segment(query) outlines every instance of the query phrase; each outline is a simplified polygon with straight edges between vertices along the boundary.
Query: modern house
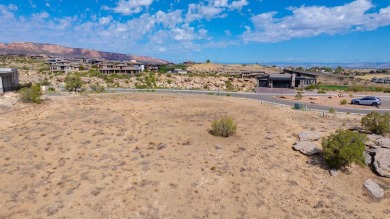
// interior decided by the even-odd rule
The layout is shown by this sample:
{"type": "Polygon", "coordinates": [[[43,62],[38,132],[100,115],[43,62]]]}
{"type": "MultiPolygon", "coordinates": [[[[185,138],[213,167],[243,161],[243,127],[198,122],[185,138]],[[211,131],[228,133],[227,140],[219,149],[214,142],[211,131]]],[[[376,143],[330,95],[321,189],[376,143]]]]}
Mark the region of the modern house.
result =
{"type": "Polygon", "coordinates": [[[54,72],[58,72],[61,71],[67,73],[75,71],[79,71],[79,64],[73,64],[69,61],[65,60],[57,60],[53,63],[51,63],[50,70],[50,71],[54,72]]]}
{"type": "Polygon", "coordinates": [[[0,93],[3,93],[7,91],[11,91],[16,89],[19,85],[19,77],[18,70],[14,68],[0,68],[0,93]]]}
{"type": "Polygon", "coordinates": [[[255,72],[250,71],[246,72],[242,72],[239,74],[242,79],[246,79],[255,78],[259,76],[263,75],[266,73],[263,71],[257,71],[255,72]]]}
{"type": "Polygon", "coordinates": [[[117,63],[119,64],[109,63],[104,63],[100,65],[100,70],[99,68],[100,73],[105,74],[123,74],[136,75],[144,71],[144,67],[145,68],[143,63],[135,62],[137,61],[133,60],[129,62],[117,63]]]}
{"type": "Polygon", "coordinates": [[[257,87],[274,88],[288,88],[292,89],[297,88],[303,88],[311,84],[316,84],[318,75],[314,73],[310,72],[299,71],[291,70],[284,70],[284,72],[283,73],[275,74],[262,74],[256,77],[257,81],[257,87]]]}

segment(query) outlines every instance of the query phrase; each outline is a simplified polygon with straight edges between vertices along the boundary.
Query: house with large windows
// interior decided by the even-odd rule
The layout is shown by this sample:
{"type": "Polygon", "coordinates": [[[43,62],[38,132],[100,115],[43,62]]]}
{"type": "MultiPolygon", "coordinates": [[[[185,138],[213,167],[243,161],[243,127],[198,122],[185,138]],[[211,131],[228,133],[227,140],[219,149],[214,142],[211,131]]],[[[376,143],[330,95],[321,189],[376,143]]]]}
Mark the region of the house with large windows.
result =
{"type": "Polygon", "coordinates": [[[297,88],[303,88],[307,86],[312,84],[316,84],[317,82],[318,75],[315,73],[302,71],[288,70],[284,70],[284,72],[276,74],[262,74],[256,77],[257,83],[257,87],[268,88],[288,88],[292,89],[297,88]]]}
{"type": "Polygon", "coordinates": [[[14,68],[0,68],[0,93],[5,93],[3,92],[15,90],[18,88],[19,84],[19,77],[18,70],[14,68]]]}

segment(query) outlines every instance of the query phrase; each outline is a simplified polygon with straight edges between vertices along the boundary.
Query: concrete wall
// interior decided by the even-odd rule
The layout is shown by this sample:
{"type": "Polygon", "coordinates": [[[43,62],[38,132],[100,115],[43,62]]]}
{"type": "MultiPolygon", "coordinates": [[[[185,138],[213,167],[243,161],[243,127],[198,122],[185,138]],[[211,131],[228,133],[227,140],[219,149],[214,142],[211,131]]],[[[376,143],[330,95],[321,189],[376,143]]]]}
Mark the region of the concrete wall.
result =
{"type": "Polygon", "coordinates": [[[13,90],[19,85],[19,76],[18,71],[17,69],[5,68],[0,68],[0,93],[13,90]]]}

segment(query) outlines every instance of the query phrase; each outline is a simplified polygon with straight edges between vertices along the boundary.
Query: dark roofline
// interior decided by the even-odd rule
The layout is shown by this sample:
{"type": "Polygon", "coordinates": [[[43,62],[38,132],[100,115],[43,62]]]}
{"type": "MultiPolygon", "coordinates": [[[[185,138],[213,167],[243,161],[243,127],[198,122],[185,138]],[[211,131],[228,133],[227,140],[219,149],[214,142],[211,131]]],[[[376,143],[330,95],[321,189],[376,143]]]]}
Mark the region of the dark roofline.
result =
{"type": "Polygon", "coordinates": [[[287,73],[293,73],[304,74],[306,75],[318,77],[318,76],[323,75],[323,74],[316,72],[304,71],[294,70],[284,69],[284,72],[287,73]]]}

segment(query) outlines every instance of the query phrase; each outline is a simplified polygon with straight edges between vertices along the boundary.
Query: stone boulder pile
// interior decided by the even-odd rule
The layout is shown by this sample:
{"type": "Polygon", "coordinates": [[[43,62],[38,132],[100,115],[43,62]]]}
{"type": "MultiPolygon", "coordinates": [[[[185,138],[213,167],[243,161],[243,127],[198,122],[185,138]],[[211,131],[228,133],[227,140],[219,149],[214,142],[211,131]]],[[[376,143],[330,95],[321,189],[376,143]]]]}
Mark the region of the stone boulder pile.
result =
{"type": "Polygon", "coordinates": [[[366,142],[366,148],[364,153],[366,164],[368,165],[372,164],[374,167],[376,172],[380,175],[384,177],[390,177],[390,139],[379,135],[371,134],[366,136],[370,139],[366,142]]]}
{"type": "Polygon", "coordinates": [[[294,144],[293,147],[296,150],[301,152],[301,153],[306,155],[309,156],[316,154],[318,154],[320,151],[316,143],[313,142],[320,140],[320,134],[314,131],[303,130],[298,134],[299,140],[299,141],[294,144]]]}

